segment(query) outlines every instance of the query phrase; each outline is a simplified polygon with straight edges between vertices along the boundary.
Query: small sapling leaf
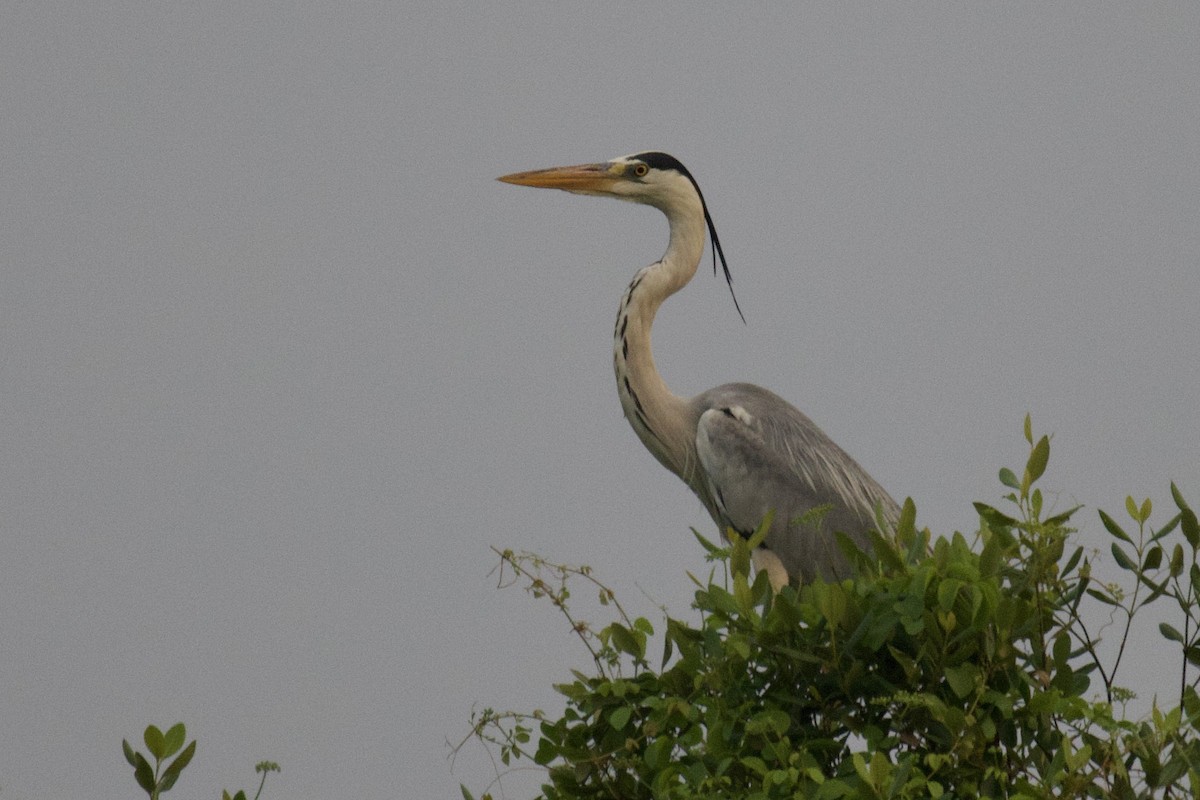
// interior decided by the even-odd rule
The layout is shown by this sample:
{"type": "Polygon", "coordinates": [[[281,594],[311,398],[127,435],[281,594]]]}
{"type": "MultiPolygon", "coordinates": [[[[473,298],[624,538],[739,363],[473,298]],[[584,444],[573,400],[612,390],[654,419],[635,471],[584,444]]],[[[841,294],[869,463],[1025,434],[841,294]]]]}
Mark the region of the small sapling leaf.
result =
{"type": "Polygon", "coordinates": [[[153,725],[149,725],[145,730],[144,735],[144,741],[151,755],[157,760],[161,761],[165,756],[166,747],[165,738],[160,729],[153,725]]]}
{"type": "Polygon", "coordinates": [[[183,723],[181,722],[171,727],[164,735],[165,750],[162,757],[167,758],[178,752],[183,747],[186,737],[186,729],[183,723]]]}
{"type": "Polygon", "coordinates": [[[147,760],[139,753],[135,753],[135,777],[140,787],[149,794],[153,794],[155,790],[155,782],[153,770],[147,760]]]}
{"type": "Polygon", "coordinates": [[[169,779],[170,785],[164,787],[164,791],[174,784],[182,770],[189,764],[193,757],[196,749],[196,742],[194,739],[171,764],[166,769],[163,774],[163,779],[164,783],[169,779]]]}

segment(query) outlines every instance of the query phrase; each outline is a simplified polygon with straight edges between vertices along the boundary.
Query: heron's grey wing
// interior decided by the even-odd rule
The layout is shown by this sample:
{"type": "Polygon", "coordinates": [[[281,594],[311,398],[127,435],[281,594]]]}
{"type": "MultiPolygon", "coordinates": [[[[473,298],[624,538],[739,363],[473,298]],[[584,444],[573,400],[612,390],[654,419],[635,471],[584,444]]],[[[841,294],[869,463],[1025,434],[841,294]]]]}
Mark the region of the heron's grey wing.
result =
{"type": "Polygon", "coordinates": [[[836,543],[835,531],[844,533],[863,547],[868,543],[867,531],[874,528],[877,507],[893,521],[898,515],[898,506],[872,478],[800,411],[767,390],[748,384],[729,384],[702,394],[693,401],[704,405],[697,429],[697,454],[712,499],[721,520],[745,535],[756,529],[769,510],[774,512],[773,524],[764,544],[781,559],[789,574],[804,580],[820,575],[828,579],[844,576],[848,566],[836,543]]]}

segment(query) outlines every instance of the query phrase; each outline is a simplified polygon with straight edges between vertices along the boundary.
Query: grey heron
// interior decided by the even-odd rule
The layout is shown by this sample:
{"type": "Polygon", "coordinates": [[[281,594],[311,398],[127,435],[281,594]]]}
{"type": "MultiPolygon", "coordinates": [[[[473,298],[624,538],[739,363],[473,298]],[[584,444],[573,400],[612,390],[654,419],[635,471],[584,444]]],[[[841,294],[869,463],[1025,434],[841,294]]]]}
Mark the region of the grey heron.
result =
{"type": "Polygon", "coordinates": [[[697,495],[722,532],[748,537],[771,512],[772,526],[752,557],[757,570],[765,570],[776,590],[790,580],[845,578],[849,567],[833,533],[842,532],[866,550],[879,511],[891,523],[899,517],[898,505],[876,481],[798,409],[766,389],[746,383],[724,384],[688,399],[672,394],[657,370],[651,350],[651,327],[660,304],[691,281],[704,255],[706,228],[712,243],[714,275],[719,254],[727,283],[732,280],[714,225],[696,180],[680,161],[663,152],[643,152],[603,162],[514,173],[498,178],[505,183],[616,198],[652,206],[664,213],[669,223],[669,242],[663,258],[637,272],[622,297],[614,331],[614,365],[618,392],[625,416],[646,448],[697,495]]]}

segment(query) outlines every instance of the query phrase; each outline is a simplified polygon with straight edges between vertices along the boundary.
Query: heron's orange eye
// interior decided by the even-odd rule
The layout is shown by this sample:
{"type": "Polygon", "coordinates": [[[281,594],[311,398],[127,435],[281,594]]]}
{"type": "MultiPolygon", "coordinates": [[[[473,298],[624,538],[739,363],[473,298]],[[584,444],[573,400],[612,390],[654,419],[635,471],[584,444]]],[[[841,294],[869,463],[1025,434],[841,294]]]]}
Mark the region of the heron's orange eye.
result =
{"type": "Polygon", "coordinates": [[[633,171],[634,175],[638,177],[643,177],[647,175],[649,171],[649,167],[643,163],[639,163],[634,166],[633,171]]]}

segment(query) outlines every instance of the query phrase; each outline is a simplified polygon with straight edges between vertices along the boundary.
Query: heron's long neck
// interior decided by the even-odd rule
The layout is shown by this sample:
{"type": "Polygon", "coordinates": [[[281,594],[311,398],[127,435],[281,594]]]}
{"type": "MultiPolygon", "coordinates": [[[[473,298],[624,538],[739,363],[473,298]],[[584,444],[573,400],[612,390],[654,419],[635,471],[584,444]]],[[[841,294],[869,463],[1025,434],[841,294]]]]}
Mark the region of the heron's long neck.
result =
{"type": "Polygon", "coordinates": [[[639,271],[628,287],[622,299],[614,333],[614,363],[619,395],[625,415],[641,440],[660,462],[691,486],[696,479],[695,421],[687,401],[671,392],[657,370],[651,350],[651,329],[656,312],[664,300],[687,284],[695,273],[703,252],[705,232],[702,207],[696,206],[669,216],[670,240],[667,251],[660,261],[639,271]]]}

